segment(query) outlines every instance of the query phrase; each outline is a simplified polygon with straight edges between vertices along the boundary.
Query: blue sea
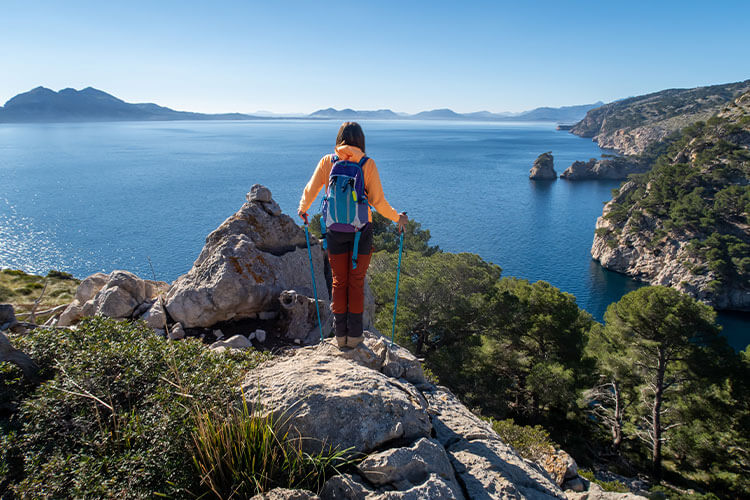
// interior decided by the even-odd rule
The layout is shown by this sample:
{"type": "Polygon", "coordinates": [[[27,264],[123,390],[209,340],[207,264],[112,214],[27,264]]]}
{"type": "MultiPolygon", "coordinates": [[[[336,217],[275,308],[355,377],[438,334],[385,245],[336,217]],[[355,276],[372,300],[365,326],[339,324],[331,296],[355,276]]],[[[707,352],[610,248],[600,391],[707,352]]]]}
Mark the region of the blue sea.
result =
{"type": "MultiPolygon", "coordinates": [[[[339,121],[264,120],[220,122],[136,122],[60,124],[0,124],[0,268],[18,268],[38,274],[57,268],[81,278],[98,271],[125,269],[150,278],[149,257],[159,279],[169,281],[188,271],[204,244],[206,235],[241,206],[250,187],[257,182],[268,186],[286,214],[295,214],[300,193],[321,156],[332,151],[339,121]]],[[[368,155],[376,160],[388,200],[398,211],[405,211],[431,231],[433,243],[450,252],[473,252],[503,267],[503,275],[545,281],[576,296],[579,305],[600,321],[607,306],[640,284],[624,276],[604,270],[590,256],[595,221],[618,181],[530,181],[527,174],[537,154],[551,150],[558,174],[575,160],[597,157],[603,152],[591,141],[556,129],[552,123],[485,123],[414,121],[364,121],[368,155]]],[[[743,349],[750,341],[750,314],[724,313],[718,316],[733,347],[743,349]]]]}

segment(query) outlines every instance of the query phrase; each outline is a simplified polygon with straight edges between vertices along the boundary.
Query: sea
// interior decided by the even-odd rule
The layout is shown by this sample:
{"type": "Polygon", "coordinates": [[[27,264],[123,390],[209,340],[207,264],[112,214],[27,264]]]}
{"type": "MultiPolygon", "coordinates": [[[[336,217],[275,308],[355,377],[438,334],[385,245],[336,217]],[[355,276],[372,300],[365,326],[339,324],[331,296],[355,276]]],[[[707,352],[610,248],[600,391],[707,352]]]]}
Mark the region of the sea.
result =
{"type": "MultiPolygon", "coordinates": [[[[253,183],[266,185],[286,214],[295,215],[300,194],[321,156],[332,152],[339,120],[259,120],[255,121],[199,121],[38,124],[0,124],[0,267],[44,274],[53,268],[81,277],[122,268],[142,276],[171,281],[188,271],[202,248],[207,235],[240,207],[253,183]]],[[[594,142],[555,129],[555,124],[400,120],[396,121],[364,121],[367,155],[376,160],[387,199],[397,211],[405,211],[430,231],[433,243],[450,252],[472,252],[502,267],[503,275],[545,281],[576,296],[578,305],[601,321],[608,305],[642,284],[625,276],[603,269],[590,255],[595,223],[618,181],[531,181],[527,176],[536,156],[551,150],[558,175],[573,162],[605,154],[594,142]]],[[[750,314],[724,312],[717,316],[731,345],[739,351],[750,343],[750,314]]]]}

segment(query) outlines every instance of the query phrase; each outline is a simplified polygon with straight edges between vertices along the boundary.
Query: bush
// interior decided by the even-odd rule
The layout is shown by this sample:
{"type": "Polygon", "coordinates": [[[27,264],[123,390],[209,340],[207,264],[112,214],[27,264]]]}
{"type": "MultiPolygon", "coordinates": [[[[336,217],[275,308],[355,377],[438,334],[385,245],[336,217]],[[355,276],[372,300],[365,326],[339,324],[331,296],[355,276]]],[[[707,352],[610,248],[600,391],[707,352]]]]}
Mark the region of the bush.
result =
{"type": "Polygon", "coordinates": [[[598,485],[605,491],[609,492],[626,493],[630,492],[629,488],[623,483],[619,481],[614,480],[610,481],[606,481],[602,480],[596,478],[594,472],[587,470],[579,470],[578,473],[580,476],[598,485]]]}
{"type": "Polygon", "coordinates": [[[148,498],[158,495],[185,497],[190,492],[199,494],[205,490],[193,468],[194,441],[192,431],[199,413],[227,408],[237,397],[237,388],[246,371],[265,359],[266,355],[253,351],[216,356],[195,339],[166,343],[142,323],[125,323],[99,317],[83,321],[77,330],[65,331],[41,329],[13,340],[40,365],[42,385],[31,385],[22,381],[16,368],[0,362],[0,393],[13,409],[10,418],[0,419],[1,459],[0,495],[4,498],[8,490],[23,498],[113,497],[148,498]]]}
{"type": "Polygon", "coordinates": [[[73,280],[75,279],[72,274],[69,273],[56,270],[53,269],[48,272],[46,276],[48,278],[55,278],[65,280],[73,280]]]}
{"type": "Polygon", "coordinates": [[[489,419],[493,428],[505,443],[511,446],[524,458],[535,462],[540,460],[542,456],[550,451],[559,448],[551,439],[548,432],[538,425],[534,426],[525,426],[517,425],[512,419],[500,420],[489,419]]]}

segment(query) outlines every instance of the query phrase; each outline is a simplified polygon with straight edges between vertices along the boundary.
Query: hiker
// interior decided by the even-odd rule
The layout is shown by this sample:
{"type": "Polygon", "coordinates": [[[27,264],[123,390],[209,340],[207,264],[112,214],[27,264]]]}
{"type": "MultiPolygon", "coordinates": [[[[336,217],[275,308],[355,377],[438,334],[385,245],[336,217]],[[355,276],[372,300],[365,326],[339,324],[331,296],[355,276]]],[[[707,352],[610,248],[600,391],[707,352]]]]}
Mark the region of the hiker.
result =
{"type": "Polygon", "coordinates": [[[397,213],[385,198],[376,164],[373,160],[365,156],[365,138],[361,126],[355,122],[345,122],[339,129],[334,153],[321,158],[310,180],[304,189],[297,213],[306,220],[306,213],[321,190],[325,187],[326,191],[321,229],[324,234],[333,279],[331,308],[334,315],[336,339],[339,347],[356,347],[363,339],[364,283],[372,252],[373,235],[371,206],[387,218],[397,223],[401,232],[409,221],[405,213],[397,213]],[[339,212],[350,213],[342,208],[349,200],[353,200],[349,221],[340,222],[339,212]],[[336,199],[344,190],[348,194],[346,199],[336,199]]]}

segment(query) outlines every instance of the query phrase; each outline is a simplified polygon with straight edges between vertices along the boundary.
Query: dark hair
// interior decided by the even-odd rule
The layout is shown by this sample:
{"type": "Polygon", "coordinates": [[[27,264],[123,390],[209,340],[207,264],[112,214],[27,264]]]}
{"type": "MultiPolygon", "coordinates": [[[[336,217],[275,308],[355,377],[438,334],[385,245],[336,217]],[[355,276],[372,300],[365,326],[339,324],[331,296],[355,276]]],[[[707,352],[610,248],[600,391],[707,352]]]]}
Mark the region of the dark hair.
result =
{"type": "Polygon", "coordinates": [[[361,126],[355,122],[344,122],[341,126],[338,132],[336,142],[336,146],[343,145],[348,145],[358,147],[364,154],[365,150],[365,137],[361,126]]]}

